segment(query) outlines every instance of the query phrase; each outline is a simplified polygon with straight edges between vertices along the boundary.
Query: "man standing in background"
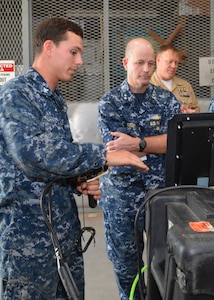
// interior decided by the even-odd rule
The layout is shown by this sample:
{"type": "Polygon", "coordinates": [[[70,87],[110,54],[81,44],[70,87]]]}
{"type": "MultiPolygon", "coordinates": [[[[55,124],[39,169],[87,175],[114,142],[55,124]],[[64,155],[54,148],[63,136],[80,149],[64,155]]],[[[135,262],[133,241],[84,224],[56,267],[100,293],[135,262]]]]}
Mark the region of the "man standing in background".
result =
{"type": "Polygon", "coordinates": [[[162,45],[158,50],[156,56],[156,70],[153,74],[151,78],[150,82],[157,86],[159,86],[172,92],[175,96],[182,104],[181,109],[182,112],[194,113],[195,112],[200,112],[200,107],[192,87],[189,82],[176,76],[176,73],[178,68],[180,56],[179,57],[179,52],[174,46],[170,45],[162,45]]]}

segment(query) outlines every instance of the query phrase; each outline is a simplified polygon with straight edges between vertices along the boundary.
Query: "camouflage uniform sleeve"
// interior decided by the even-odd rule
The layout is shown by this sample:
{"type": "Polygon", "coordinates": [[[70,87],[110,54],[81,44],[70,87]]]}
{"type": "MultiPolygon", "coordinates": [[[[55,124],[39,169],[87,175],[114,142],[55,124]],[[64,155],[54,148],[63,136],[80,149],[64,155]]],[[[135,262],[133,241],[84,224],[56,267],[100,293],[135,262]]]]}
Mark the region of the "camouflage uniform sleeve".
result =
{"type": "Polygon", "coordinates": [[[115,129],[116,127],[118,132],[119,131],[125,133],[126,124],[124,122],[124,118],[122,113],[121,112],[120,101],[116,101],[119,100],[116,96],[111,94],[110,92],[102,97],[99,103],[98,110],[98,127],[102,136],[104,144],[113,139],[111,132],[116,130],[115,129]],[[115,104],[118,103],[118,105],[115,104]]]}
{"type": "Polygon", "coordinates": [[[60,176],[74,176],[93,168],[98,168],[104,165],[105,161],[105,150],[103,145],[89,144],[78,144],[73,142],[66,111],[66,104],[59,110],[50,99],[43,97],[41,101],[42,94],[37,95],[29,90],[23,91],[23,87],[18,82],[14,88],[7,88],[6,92],[1,91],[0,102],[0,126],[6,144],[7,150],[20,170],[24,172],[26,176],[35,179],[45,181],[60,176]],[[30,102],[29,99],[35,99],[30,102]]]}
{"type": "Polygon", "coordinates": [[[208,112],[214,113],[214,98],[212,98],[210,102],[210,103],[209,107],[208,112]]]}

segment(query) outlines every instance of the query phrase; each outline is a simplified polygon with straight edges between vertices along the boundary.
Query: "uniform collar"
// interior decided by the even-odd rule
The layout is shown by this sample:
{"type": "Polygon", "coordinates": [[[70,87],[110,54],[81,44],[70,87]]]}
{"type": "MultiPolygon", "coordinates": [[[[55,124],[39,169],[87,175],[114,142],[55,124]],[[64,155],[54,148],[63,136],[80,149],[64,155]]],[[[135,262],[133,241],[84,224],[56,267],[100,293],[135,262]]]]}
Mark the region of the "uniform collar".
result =
{"type": "Polygon", "coordinates": [[[30,77],[37,82],[38,86],[38,90],[39,90],[41,94],[47,97],[54,95],[56,92],[57,96],[59,93],[57,89],[53,91],[51,90],[49,86],[45,80],[40,74],[40,73],[36,71],[33,67],[30,67],[26,73],[28,77],[30,77]]]}

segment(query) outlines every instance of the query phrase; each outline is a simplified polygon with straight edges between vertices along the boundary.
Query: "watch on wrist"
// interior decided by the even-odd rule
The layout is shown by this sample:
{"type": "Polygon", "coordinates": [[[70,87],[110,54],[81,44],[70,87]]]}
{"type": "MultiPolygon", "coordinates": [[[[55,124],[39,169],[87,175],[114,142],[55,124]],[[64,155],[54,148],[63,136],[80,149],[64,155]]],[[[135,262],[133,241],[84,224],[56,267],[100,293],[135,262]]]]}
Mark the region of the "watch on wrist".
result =
{"type": "Polygon", "coordinates": [[[139,152],[143,152],[147,145],[146,141],[144,140],[146,139],[140,139],[139,148],[139,152]]]}

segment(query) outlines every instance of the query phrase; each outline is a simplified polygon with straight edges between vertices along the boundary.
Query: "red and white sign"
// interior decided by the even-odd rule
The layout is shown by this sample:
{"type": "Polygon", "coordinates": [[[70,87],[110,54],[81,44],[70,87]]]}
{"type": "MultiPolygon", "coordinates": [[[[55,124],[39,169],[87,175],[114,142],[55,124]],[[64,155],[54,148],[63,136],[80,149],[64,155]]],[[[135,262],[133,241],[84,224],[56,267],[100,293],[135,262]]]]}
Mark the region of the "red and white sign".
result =
{"type": "Polygon", "coordinates": [[[6,82],[15,77],[15,61],[11,60],[0,60],[0,86],[1,86],[6,82]]]}

